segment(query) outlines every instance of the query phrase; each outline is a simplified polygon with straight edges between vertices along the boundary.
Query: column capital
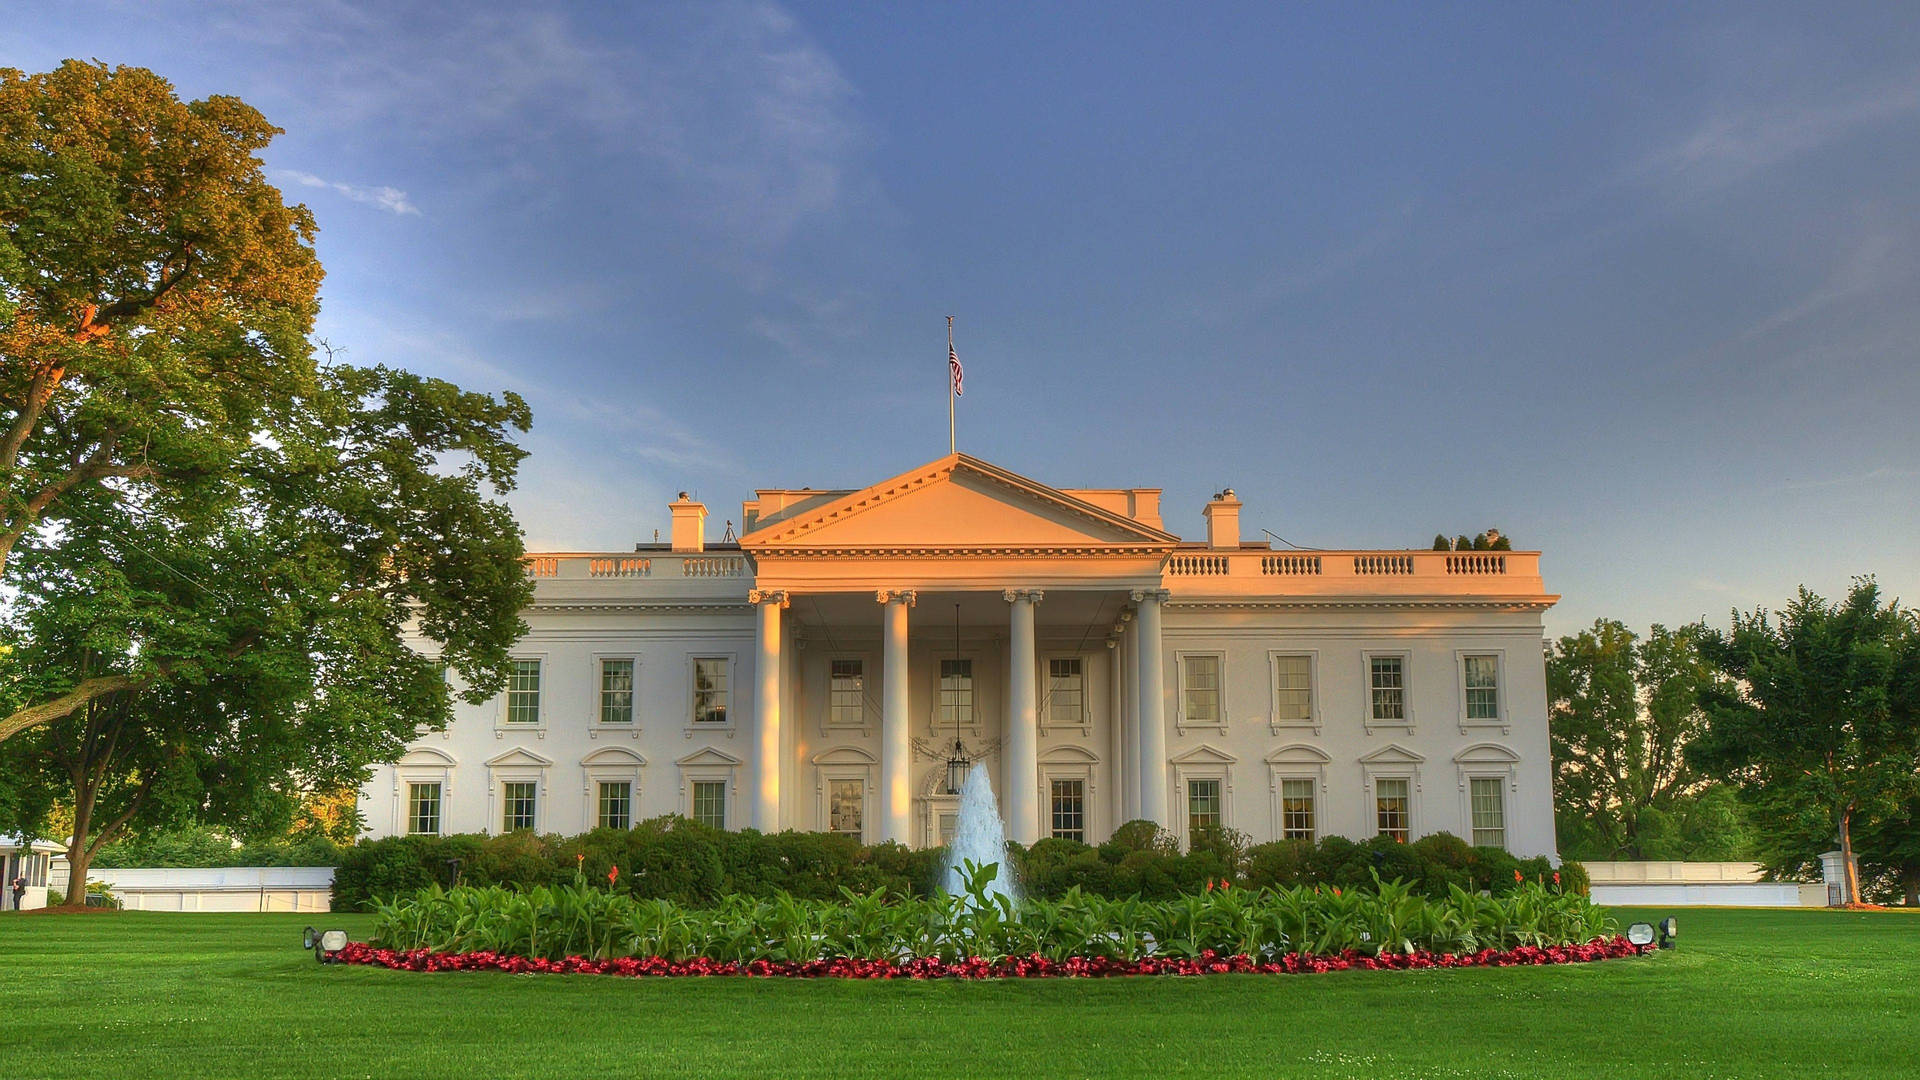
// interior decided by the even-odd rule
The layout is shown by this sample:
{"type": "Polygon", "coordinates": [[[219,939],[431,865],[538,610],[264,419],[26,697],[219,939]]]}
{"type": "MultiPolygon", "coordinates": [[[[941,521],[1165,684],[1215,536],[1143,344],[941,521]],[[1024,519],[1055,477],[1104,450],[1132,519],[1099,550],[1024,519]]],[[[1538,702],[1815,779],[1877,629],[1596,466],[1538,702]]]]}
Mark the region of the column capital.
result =
{"type": "Polygon", "coordinates": [[[749,591],[748,600],[751,605],[758,605],[766,603],[774,604],[783,609],[790,606],[790,593],[786,590],[764,590],[755,588],[749,591]]]}
{"type": "Polygon", "coordinates": [[[1153,589],[1143,590],[1137,589],[1130,592],[1129,597],[1134,603],[1139,604],[1151,599],[1157,603],[1163,603],[1169,599],[1171,595],[1170,590],[1162,589],[1153,589]]]}
{"type": "Polygon", "coordinates": [[[883,605],[899,601],[909,607],[914,607],[917,603],[917,590],[909,589],[902,589],[890,590],[882,589],[876,591],[876,602],[883,605]]]}
{"type": "Polygon", "coordinates": [[[1039,589],[1009,589],[1003,590],[1003,599],[1007,602],[1012,603],[1021,600],[1026,600],[1032,603],[1040,603],[1044,597],[1044,591],[1039,589]]]}

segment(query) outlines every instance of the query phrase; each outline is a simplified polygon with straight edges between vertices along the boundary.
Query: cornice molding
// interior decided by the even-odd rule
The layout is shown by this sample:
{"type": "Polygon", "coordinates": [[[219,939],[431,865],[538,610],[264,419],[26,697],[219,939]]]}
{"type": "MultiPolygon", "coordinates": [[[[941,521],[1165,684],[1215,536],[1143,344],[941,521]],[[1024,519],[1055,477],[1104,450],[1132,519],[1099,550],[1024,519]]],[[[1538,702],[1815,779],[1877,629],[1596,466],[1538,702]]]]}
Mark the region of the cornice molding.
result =
{"type": "Polygon", "coordinates": [[[600,602],[588,601],[535,601],[524,610],[555,613],[642,613],[743,614],[752,607],[745,596],[733,601],[645,601],[625,600],[600,602]]]}
{"type": "Polygon", "coordinates": [[[991,557],[1142,558],[1161,557],[1174,548],[1173,544],[1005,546],[972,546],[964,547],[931,545],[882,547],[860,546],[813,547],[761,547],[754,550],[756,560],[787,558],[868,558],[872,557],[967,558],[991,557]]]}
{"type": "Polygon", "coordinates": [[[1165,602],[1165,607],[1196,609],[1313,609],[1346,608],[1435,609],[1463,608],[1490,609],[1517,612],[1545,611],[1553,605],[1555,599],[1539,598],[1504,599],[1467,597],[1455,598],[1422,597],[1418,598],[1348,596],[1323,598],[1288,597],[1284,598],[1175,598],[1165,602]]]}

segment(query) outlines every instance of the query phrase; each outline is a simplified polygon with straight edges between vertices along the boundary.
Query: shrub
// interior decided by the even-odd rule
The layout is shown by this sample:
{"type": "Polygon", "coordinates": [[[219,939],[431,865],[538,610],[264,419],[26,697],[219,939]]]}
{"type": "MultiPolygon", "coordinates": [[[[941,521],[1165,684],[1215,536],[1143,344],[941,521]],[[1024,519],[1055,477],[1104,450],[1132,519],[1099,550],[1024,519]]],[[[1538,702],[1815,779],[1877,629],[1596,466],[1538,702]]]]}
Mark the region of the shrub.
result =
{"type": "Polygon", "coordinates": [[[1433,543],[1432,550],[1437,551],[1449,551],[1452,546],[1444,534],[1436,534],[1433,543]]]}
{"type": "MultiPolygon", "coordinates": [[[[714,905],[731,896],[764,897],[786,894],[802,900],[839,900],[843,887],[864,895],[880,889],[891,895],[929,897],[937,891],[944,873],[945,848],[913,850],[894,843],[865,846],[848,837],[814,833],[715,830],[679,816],[666,816],[624,830],[598,829],[568,839],[522,832],[504,835],[408,836],[364,841],[344,852],[333,883],[336,910],[360,910],[433,884],[450,885],[448,859],[462,860],[461,883],[526,888],[572,883],[577,873],[598,883],[617,865],[616,891],[635,898],[697,907],[714,905]]],[[[1376,873],[1383,881],[1403,880],[1418,896],[1445,898],[1452,886],[1504,895],[1516,888],[1515,871],[1530,882],[1551,884],[1553,869],[1545,858],[1521,860],[1498,848],[1473,848],[1450,834],[1432,834],[1408,845],[1380,837],[1361,842],[1331,835],[1316,842],[1280,841],[1247,847],[1245,836],[1230,830],[1200,830],[1185,854],[1165,830],[1148,821],[1128,822],[1098,847],[1051,837],[1024,848],[1009,843],[1009,858],[1025,894],[1054,901],[1071,893],[1162,901],[1203,891],[1211,880],[1268,888],[1323,884],[1349,889],[1369,887],[1376,873]]],[[[1561,869],[1566,891],[1584,890],[1586,876],[1572,863],[1561,869]]]]}
{"type": "MultiPolygon", "coordinates": [[[[916,898],[882,891],[830,901],[734,896],[705,908],[636,899],[610,886],[595,886],[580,873],[575,884],[524,891],[464,886],[448,892],[435,887],[378,907],[374,943],[381,948],[453,954],[482,953],[559,960],[567,957],[801,965],[845,959],[905,961],[1028,958],[1060,963],[1076,960],[1210,959],[1238,955],[1272,963],[1285,956],[1455,954],[1588,943],[1611,932],[1610,920],[1584,897],[1552,891],[1530,882],[1509,899],[1482,898],[1456,887],[1443,899],[1422,898],[1405,884],[1374,879],[1361,888],[1214,889],[1165,901],[1111,900],[1075,892],[1055,900],[1030,895],[1005,905],[987,899],[988,874],[975,877],[965,895],[916,898]]],[[[1127,859],[1157,857],[1136,850],[1127,859]]]]}

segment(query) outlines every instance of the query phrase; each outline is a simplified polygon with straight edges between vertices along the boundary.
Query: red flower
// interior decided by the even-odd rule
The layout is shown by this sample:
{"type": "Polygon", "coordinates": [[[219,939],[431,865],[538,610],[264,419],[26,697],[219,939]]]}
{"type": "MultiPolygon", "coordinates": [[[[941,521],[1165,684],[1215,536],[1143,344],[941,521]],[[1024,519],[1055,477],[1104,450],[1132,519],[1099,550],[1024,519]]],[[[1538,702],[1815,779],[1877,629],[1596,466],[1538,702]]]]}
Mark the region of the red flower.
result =
{"type": "Polygon", "coordinates": [[[1556,870],[1552,876],[1553,883],[1558,887],[1561,883],[1561,874],[1556,870]]]}
{"type": "Polygon", "coordinates": [[[1206,892],[1211,892],[1214,887],[1214,880],[1210,878],[1206,880],[1205,889],[1206,892]]]}
{"type": "Polygon", "coordinates": [[[615,883],[619,873],[617,865],[611,867],[607,875],[610,886],[615,883]]]}
{"type": "Polygon", "coordinates": [[[1514,876],[1516,883],[1524,883],[1524,878],[1522,872],[1517,869],[1514,872],[1514,876]]]}
{"type": "Polygon", "coordinates": [[[584,853],[576,854],[576,859],[577,863],[583,863],[585,858],[584,853]]]}

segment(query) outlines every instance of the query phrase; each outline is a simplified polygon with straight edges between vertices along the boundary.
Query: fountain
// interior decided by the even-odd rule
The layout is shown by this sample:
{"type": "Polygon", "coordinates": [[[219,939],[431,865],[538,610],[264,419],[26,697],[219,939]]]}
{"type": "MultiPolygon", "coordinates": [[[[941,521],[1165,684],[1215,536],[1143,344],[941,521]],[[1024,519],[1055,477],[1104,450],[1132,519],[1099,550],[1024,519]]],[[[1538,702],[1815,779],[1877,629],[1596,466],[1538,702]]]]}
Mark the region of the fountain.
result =
{"type": "Polygon", "coordinates": [[[981,866],[998,863],[999,870],[987,890],[989,896],[1005,895],[1010,901],[1019,899],[1017,884],[1007,851],[1004,830],[986,768],[977,763],[969,769],[961,791],[955,833],[947,852],[943,886],[951,895],[965,895],[966,889],[963,868],[968,861],[981,866]]]}

